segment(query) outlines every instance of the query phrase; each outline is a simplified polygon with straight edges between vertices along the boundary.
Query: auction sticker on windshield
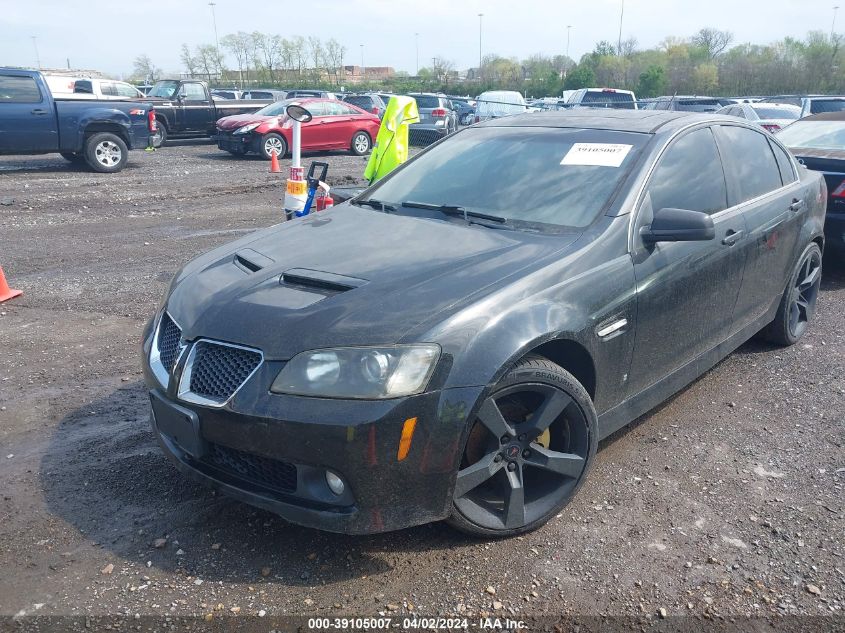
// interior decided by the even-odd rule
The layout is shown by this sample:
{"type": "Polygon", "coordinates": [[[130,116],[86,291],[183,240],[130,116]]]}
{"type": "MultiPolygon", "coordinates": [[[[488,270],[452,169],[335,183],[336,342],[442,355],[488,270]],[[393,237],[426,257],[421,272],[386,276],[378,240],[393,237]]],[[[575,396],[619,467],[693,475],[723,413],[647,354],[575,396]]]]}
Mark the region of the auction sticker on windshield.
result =
{"type": "Polygon", "coordinates": [[[564,165],[619,167],[632,148],[632,145],[624,144],[589,143],[575,143],[559,164],[564,165]]]}

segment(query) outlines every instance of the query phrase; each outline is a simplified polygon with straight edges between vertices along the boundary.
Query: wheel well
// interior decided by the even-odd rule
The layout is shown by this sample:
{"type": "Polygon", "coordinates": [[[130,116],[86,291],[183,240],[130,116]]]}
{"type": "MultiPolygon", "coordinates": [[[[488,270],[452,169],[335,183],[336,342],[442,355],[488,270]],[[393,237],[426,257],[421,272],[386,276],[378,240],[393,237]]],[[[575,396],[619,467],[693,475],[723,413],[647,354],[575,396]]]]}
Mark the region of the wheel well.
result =
{"type": "Polygon", "coordinates": [[[816,243],[819,247],[822,252],[824,252],[824,237],[821,235],[815,237],[812,241],[816,243]]]}
{"type": "Polygon", "coordinates": [[[590,397],[594,399],[596,387],[596,377],[594,363],[588,351],[581,345],[574,341],[566,339],[560,339],[547,342],[533,349],[528,353],[542,356],[558,365],[573,375],[589,393],[590,397]]]}
{"type": "Polygon", "coordinates": [[[124,142],[128,144],[128,138],[125,129],[118,125],[107,123],[92,123],[85,128],[84,138],[86,139],[96,133],[105,132],[113,133],[120,137],[124,142]]]}
{"type": "Polygon", "coordinates": [[[156,115],[156,120],[157,124],[163,126],[166,130],[169,126],[167,119],[164,116],[156,115]]]}

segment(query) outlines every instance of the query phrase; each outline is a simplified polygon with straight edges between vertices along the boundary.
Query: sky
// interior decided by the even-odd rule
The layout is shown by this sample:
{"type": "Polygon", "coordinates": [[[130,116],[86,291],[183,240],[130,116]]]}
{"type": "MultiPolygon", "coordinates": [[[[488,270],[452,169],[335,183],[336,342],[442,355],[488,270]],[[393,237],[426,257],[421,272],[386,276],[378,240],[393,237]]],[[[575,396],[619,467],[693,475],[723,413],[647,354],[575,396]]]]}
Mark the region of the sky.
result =
{"type": "MultiPolygon", "coordinates": [[[[366,66],[388,66],[414,73],[417,67],[417,46],[419,67],[430,66],[433,56],[453,61],[456,70],[477,66],[479,54],[479,13],[485,14],[481,20],[481,51],[523,59],[535,53],[564,54],[567,47],[567,25],[572,25],[569,54],[576,61],[600,40],[618,40],[620,10],[624,1],[623,38],[635,37],[642,48],[657,46],[666,36],[689,36],[705,25],[733,32],[736,42],[768,43],[788,36],[802,38],[811,30],[830,32],[836,0],[524,0],[427,0],[411,2],[392,0],[313,0],[304,3],[308,13],[297,13],[295,2],[276,0],[216,0],[215,12],[219,37],[238,30],[277,33],[284,37],[316,35],[324,40],[334,37],[347,48],[344,64],[360,64],[363,43],[363,59],[366,66]]],[[[0,0],[0,66],[37,66],[36,45],[42,67],[65,68],[68,58],[73,68],[94,69],[118,76],[131,73],[134,58],[144,53],[168,73],[183,70],[178,56],[182,45],[214,43],[212,12],[207,0],[172,0],[162,3],[103,0],[0,0]]],[[[837,33],[845,33],[845,2],[838,18],[837,33]]],[[[230,55],[228,66],[236,65],[230,55]]]]}

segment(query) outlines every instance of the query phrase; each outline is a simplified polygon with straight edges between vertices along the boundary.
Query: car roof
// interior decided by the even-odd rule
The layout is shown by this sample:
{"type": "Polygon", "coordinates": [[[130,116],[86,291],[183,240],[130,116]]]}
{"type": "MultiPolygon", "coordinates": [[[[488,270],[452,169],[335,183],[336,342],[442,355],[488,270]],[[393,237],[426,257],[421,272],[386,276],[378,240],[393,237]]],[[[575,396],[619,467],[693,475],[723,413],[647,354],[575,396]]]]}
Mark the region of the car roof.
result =
{"type": "Polygon", "coordinates": [[[541,127],[580,128],[645,133],[654,133],[662,128],[675,129],[699,122],[722,122],[737,123],[735,117],[679,111],[634,110],[612,109],[576,109],[574,110],[548,111],[515,115],[491,120],[476,124],[480,127],[541,127]]]}

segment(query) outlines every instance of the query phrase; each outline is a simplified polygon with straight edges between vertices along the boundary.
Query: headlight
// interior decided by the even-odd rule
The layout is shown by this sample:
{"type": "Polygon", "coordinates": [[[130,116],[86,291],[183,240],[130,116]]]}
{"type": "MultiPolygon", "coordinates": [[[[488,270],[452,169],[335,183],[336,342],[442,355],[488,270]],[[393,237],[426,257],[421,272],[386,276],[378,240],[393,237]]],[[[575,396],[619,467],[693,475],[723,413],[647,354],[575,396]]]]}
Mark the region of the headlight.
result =
{"type": "Polygon", "coordinates": [[[400,397],[420,393],[426,386],[433,372],[440,353],[440,347],[435,344],[419,344],[382,347],[354,348],[350,347],[309,351],[298,354],[280,371],[271,388],[271,392],[318,397],[361,399],[383,399],[400,397]]]}
{"type": "Polygon", "coordinates": [[[235,130],[232,134],[244,134],[249,132],[257,128],[261,124],[260,123],[252,123],[241,127],[235,130]]]}

